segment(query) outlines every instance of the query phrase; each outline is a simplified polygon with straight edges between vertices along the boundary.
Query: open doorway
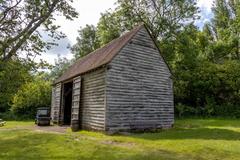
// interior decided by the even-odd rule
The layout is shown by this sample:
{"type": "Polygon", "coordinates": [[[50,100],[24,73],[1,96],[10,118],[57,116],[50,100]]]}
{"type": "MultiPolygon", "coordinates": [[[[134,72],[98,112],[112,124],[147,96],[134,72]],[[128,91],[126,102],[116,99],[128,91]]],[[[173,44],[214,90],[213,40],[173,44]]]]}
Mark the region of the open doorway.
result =
{"type": "Polygon", "coordinates": [[[66,125],[70,125],[71,121],[71,116],[72,100],[72,95],[73,83],[71,82],[67,82],[69,83],[65,83],[64,86],[64,92],[63,96],[64,100],[64,117],[63,121],[64,119],[63,124],[66,125]]]}

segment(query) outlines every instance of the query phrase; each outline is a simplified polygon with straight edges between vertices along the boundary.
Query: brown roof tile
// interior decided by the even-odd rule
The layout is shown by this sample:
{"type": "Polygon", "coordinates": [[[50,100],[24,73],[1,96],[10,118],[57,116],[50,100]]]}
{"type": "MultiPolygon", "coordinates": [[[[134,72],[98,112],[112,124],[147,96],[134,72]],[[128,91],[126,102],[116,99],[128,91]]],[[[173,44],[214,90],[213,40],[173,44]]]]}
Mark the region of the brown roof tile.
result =
{"type": "Polygon", "coordinates": [[[99,67],[110,62],[114,57],[114,56],[118,54],[118,53],[133,37],[144,25],[140,25],[129,32],[120,37],[116,39],[115,39],[104,46],[83,57],[79,59],[65,71],[61,77],[60,77],[54,82],[55,84],[72,78],[76,76],[84,73],[91,70],[99,67]]]}

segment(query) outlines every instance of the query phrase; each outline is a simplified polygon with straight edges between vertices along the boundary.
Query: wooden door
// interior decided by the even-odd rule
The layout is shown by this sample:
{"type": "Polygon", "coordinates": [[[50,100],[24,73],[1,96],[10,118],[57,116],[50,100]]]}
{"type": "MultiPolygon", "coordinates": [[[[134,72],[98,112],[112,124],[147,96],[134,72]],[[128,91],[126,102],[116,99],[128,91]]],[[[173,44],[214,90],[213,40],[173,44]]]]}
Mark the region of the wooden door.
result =
{"type": "Polygon", "coordinates": [[[55,85],[52,90],[52,99],[51,114],[52,119],[53,123],[59,123],[60,110],[61,100],[61,83],[59,83],[55,85]]]}
{"type": "Polygon", "coordinates": [[[76,128],[76,125],[79,129],[80,123],[79,110],[80,106],[80,102],[81,88],[81,76],[79,76],[73,79],[73,88],[72,97],[73,95],[72,100],[72,110],[71,121],[71,125],[75,125],[76,128]]]}

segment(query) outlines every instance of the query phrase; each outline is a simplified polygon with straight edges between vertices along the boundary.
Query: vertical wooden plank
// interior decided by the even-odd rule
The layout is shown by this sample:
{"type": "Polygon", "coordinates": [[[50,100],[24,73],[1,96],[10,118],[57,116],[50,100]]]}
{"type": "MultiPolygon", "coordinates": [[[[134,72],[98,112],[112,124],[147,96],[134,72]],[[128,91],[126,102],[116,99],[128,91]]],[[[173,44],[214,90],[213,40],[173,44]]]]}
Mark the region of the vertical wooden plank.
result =
{"type": "Polygon", "coordinates": [[[105,112],[104,117],[104,131],[108,130],[107,129],[107,86],[106,88],[107,84],[106,86],[107,80],[107,76],[106,75],[108,68],[109,67],[105,67],[104,71],[105,69],[105,73],[103,74],[105,74],[104,79],[105,83],[104,92],[104,114],[105,112]]]}
{"type": "Polygon", "coordinates": [[[55,86],[52,87],[52,91],[51,104],[51,118],[53,122],[54,117],[54,113],[55,99],[55,86]]]}
{"type": "Polygon", "coordinates": [[[64,123],[64,103],[65,105],[64,100],[65,102],[64,95],[64,84],[62,84],[60,88],[61,88],[60,98],[61,96],[60,101],[59,116],[58,124],[61,125],[65,124],[64,123]]]}
{"type": "Polygon", "coordinates": [[[73,84],[72,101],[72,106],[71,121],[71,125],[73,130],[78,130],[80,126],[79,112],[80,102],[81,86],[81,76],[79,76],[73,79],[73,84]]]}
{"type": "Polygon", "coordinates": [[[60,110],[61,100],[61,83],[56,84],[53,88],[53,92],[52,94],[53,96],[52,105],[51,112],[52,110],[51,116],[52,114],[52,119],[53,123],[58,123],[59,121],[60,110]]]}

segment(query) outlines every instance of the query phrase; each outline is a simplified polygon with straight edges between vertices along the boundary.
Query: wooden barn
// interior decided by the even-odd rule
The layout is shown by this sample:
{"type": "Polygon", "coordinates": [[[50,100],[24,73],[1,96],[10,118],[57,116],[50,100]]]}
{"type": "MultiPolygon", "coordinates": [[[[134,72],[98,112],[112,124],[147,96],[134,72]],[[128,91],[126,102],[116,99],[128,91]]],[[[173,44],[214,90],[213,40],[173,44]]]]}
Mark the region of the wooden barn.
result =
{"type": "Polygon", "coordinates": [[[52,93],[52,103],[51,114],[53,122],[60,124],[73,125],[80,129],[99,130],[109,132],[126,131],[138,129],[145,129],[168,128],[172,126],[174,122],[173,84],[171,77],[171,73],[168,66],[161,55],[147,28],[143,24],[120,37],[112,41],[101,48],[76,61],[63,75],[54,82],[52,93]]]}

